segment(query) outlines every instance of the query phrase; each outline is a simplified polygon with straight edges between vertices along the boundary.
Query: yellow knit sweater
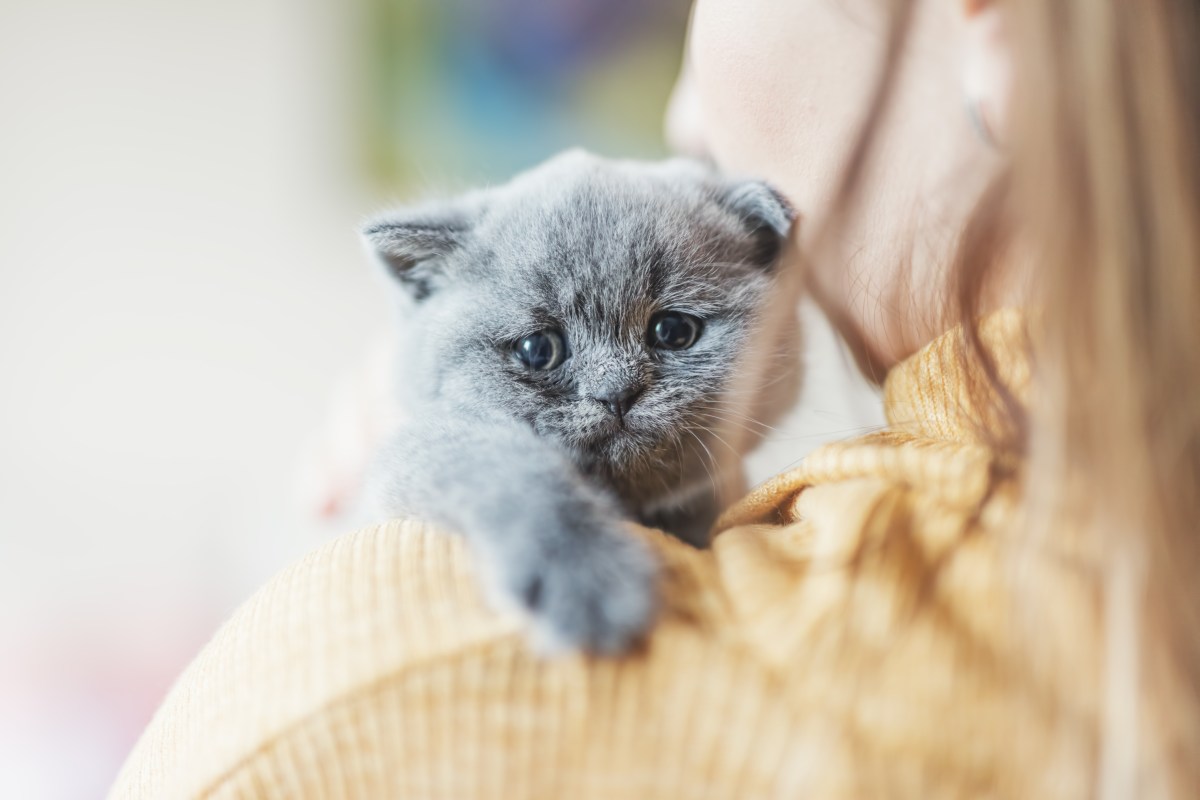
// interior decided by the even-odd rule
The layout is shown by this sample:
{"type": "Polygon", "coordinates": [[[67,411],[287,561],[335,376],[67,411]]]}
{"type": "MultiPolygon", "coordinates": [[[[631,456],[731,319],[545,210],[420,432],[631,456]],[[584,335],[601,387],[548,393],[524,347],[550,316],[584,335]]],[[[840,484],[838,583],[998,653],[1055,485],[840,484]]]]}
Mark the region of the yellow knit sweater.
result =
{"type": "MultiPolygon", "coordinates": [[[[974,433],[981,414],[971,407],[952,355],[953,331],[892,371],[886,383],[887,430],[823,449],[751,494],[724,516],[712,550],[699,552],[654,531],[635,529],[655,547],[665,565],[665,611],[645,650],[621,659],[535,658],[517,621],[493,614],[479,598],[468,555],[460,541],[412,521],[392,521],[339,538],[280,574],[241,608],[182,675],[127,762],[111,794],[115,798],[698,798],[1088,796],[1095,754],[1096,626],[1090,586],[1067,555],[1028,543],[1019,528],[1014,474],[974,433]],[[1015,602],[1013,573],[1040,590],[1031,602],[1015,602]]],[[[1005,312],[990,318],[985,332],[1005,379],[1022,396],[1028,389],[1028,367],[1013,344],[1020,317],[1005,312]]]]}

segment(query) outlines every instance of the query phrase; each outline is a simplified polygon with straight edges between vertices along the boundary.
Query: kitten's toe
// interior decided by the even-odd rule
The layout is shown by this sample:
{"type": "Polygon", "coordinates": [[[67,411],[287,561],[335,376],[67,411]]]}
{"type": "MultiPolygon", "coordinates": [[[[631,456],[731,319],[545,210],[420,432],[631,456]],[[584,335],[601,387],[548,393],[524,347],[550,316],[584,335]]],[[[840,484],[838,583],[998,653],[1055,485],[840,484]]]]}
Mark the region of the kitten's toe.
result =
{"type": "Polygon", "coordinates": [[[606,531],[578,537],[568,546],[546,556],[523,598],[535,624],[536,643],[542,651],[583,650],[597,654],[615,655],[627,651],[645,635],[653,622],[657,611],[657,562],[648,547],[621,531],[606,531]]]}

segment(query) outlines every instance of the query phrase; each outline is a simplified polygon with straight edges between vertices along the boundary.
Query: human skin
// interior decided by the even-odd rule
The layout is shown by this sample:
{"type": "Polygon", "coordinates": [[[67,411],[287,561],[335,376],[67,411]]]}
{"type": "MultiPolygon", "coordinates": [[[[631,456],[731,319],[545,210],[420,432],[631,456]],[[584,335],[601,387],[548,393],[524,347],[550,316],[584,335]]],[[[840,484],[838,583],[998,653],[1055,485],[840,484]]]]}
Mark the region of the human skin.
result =
{"type": "Polygon", "coordinates": [[[886,113],[876,129],[876,145],[855,203],[832,230],[829,224],[841,178],[870,106],[889,29],[889,4],[883,0],[696,0],[684,65],[668,114],[667,134],[678,150],[711,156],[725,171],[767,178],[791,200],[802,220],[793,233],[795,268],[806,268],[815,296],[849,339],[863,342],[869,360],[885,369],[913,353],[953,323],[943,312],[948,288],[945,269],[971,210],[1003,162],[1000,152],[977,134],[966,108],[969,93],[981,93],[980,104],[1002,105],[993,95],[1008,88],[995,79],[996,48],[984,46],[994,13],[985,3],[948,0],[918,0],[886,113]]]}

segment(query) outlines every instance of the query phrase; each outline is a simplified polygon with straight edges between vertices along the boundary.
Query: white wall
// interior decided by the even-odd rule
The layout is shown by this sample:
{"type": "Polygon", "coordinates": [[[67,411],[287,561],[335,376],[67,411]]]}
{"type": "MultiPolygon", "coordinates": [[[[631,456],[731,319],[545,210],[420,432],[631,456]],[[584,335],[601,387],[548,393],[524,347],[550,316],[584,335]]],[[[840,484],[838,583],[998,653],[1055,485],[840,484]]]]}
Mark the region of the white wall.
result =
{"type": "Polygon", "coordinates": [[[0,649],[0,797],[96,797],[164,686],[232,605],[321,535],[290,501],[297,442],[321,420],[330,382],[386,318],[353,229],[368,202],[360,195],[350,139],[354,97],[345,92],[355,62],[347,50],[354,3],[272,0],[0,0],[0,649]]]}

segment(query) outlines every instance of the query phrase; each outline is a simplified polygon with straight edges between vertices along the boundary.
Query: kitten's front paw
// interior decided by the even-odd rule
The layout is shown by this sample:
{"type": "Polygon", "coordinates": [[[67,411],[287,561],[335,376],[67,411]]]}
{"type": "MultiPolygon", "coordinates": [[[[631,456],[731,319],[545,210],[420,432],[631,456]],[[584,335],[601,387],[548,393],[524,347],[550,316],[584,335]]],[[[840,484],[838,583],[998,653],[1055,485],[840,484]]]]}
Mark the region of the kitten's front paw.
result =
{"type": "Polygon", "coordinates": [[[558,538],[553,544],[507,565],[503,579],[506,595],[533,619],[536,646],[543,651],[583,650],[599,654],[621,654],[639,641],[652,625],[657,609],[657,561],[648,547],[617,526],[595,526],[588,530],[577,529],[558,538]]]}

